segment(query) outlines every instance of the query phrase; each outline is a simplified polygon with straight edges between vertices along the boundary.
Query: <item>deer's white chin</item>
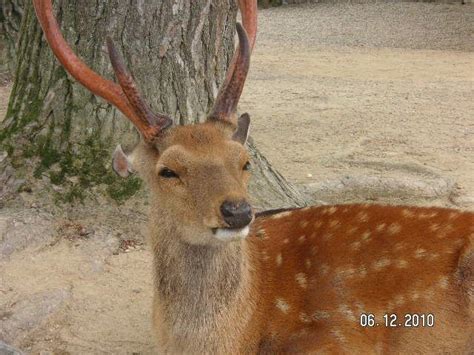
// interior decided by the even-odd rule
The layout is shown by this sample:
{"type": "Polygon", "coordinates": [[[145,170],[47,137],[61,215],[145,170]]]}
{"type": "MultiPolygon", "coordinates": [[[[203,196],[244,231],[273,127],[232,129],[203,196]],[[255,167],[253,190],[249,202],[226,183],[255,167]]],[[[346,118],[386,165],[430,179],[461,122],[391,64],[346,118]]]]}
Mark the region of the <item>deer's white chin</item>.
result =
{"type": "Polygon", "coordinates": [[[239,240],[246,238],[249,232],[249,226],[240,229],[236,229],[218,228],[215,232],[214,236],[218,239],[225,242],[239,240]]]}

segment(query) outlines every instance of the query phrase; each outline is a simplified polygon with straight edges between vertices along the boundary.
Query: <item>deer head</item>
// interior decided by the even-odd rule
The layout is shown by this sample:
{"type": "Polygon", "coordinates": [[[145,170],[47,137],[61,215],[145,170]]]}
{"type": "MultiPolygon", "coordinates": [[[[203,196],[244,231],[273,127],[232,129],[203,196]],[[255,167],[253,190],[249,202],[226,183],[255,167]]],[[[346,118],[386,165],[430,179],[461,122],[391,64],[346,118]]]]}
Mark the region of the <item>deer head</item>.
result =
{"type": "Polygon", "coordinates": [[[250,119],[247,113],[237,118],[236,109],[249,68],[250,58],[256,35],[256,1],[238,0],[244,26],[237,23],[239,46],[235,53],[223,84],[206,122],[188,126],[172,126],[172,119],[166,115],[153,112],[142,98],[138,89],[111,39],[107,37],[107,45],[110,58],[118,83],[111,82],[94,72],[75,55],[62,36],[53,14],[51,0],[33,0],[35,10],[48,42],[57,58],[68,72],[89,90],[115,106],[135,125],[141,136],[140,143],[127,155],[119,145],[113,155],[113,168],[121,177],[126,177],[134,170],[147,182],[152,194],[152,214],[160,214],[160,222],[173,220],[181,222],[173,228],[181,228],[181,233],[188,243],[206,244],[243,238],[248,234],[250,224],[253,218],[253,212],[247,198],[247,185],[249,177],[249,157],[244,146],[248,135],[250,119]]]}

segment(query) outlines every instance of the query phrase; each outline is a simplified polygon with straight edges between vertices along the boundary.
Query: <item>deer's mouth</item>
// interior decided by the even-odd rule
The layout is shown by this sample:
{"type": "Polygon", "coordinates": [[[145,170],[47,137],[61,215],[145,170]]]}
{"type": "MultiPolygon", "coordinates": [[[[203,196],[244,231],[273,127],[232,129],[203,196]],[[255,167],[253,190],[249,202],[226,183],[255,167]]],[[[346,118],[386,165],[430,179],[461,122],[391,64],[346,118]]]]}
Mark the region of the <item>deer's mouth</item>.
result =
{"type": "Polygon", "coordinates": [[[249,225],[246,226],[242,228],[212,228],[213,233],[216,238],[222,241],[232,241],[245,239],[249,233],[250,227],[249,229],[249,225]]]}

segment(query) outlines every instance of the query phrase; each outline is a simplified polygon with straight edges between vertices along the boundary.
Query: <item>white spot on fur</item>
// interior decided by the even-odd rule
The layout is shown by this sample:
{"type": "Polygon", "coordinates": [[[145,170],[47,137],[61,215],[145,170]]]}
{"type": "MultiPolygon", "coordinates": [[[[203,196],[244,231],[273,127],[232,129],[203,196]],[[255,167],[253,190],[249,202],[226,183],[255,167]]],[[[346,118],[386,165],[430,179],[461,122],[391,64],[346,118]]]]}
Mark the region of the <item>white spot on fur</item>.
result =
{"type": "Polygon", "coordinates": [[[367,222],[369,220],[369,216],[368,216],[367,212],[363,211],[359,211],[357,215],[357,219],[361,222],[367,222]]]}
{"type": "Polygon", "coordinates": [[[331,206],[328,210],[328,214],[331,215],[337,212],[337,207],[333,206],[331,206]]]}
{"type": "Polygon", "coordinates": [[[307,269],[310,269],[311,267],[311,261],[310,259],[306,259],[305,261],[305,265],[307,269]]]}
{"type": "Polygon", "coordinates": [[[402,269],[407,268],[408,266],[408,262],[406,260],[402,259],[401,259],[396,262],[396,267],[402,269]]]}
{"type": "Polygon", "coordinates": [[[349,320],[353,322],[357,321],[356,320],[356,318],[354,314],[350,308],[345,304],[341,304],[338,308],[339,313],[340,313],[346,317],[349,320]]]}
{"type": "Polygon", "coordinates": [[[382,258],[374,262],[372,266],[374,270],[379,271],[388,266],[392,263],[391,262],[389,259],[385,258],[382,258]]]}
{"type": "Polygon", "coordinates": [[[425,257],[426,255],[426,250],[422,248],[419,248],[415,250],[415,258],[420,259],[425,257]]]}
{"type": "Polygon", "coordinates": [[[378,225],[377,224],[376,231],[380,232],[384,230],[386,226],[386,224],[384,223],[382,223],[378,225]]]}
{"type": "Polygon", "coordinates": [[[299,319],[304,323],[311,323],[312,320],[311,319],[306,313],[302,312],[299,315],[299,319]]]}
{"type": "Polygon", "coordinates": [[[389,234],[394,235],[400,233],[401,229],[401,225],[397,223],[393,223],[389,225],[388,230],[387,230],[389,234]]]}
{"type": "Polygon", "coordinates": [[[439,254],[437,253],[433,253],[429,255],[428,258],[430,261],[436,260],[439,256],[439,254]]]}
{"type": "Polygon", "coordinates": [[[326,319],[330,318],[330,316],[329,312],[325,311],[315,311],[312,316],[313,319],[315,320],[319,320],[326,319]]]}
{"type": "Polygon", "coordinates": [[[340,225],[340,221],[338,220],[331,220],[329,223],[329,227],[334,229],[340,225]]]}
{"type": "Polygon", "coordinates": [[[348,268],[342,268],[337,272],[336,273],[342,277],[346,278],[350,278],[354,276],[356,270],[355,269],[351,267],[346,267],[348,268]]]}
{"type": "Polygon", "coordinates": [[[331,330],[330,333],[338,340],[343,343],[347,342],[345,337],[340,330],[336,329],[335,330],[331,330]]]}
{"type": "Polygon", "coordinates": [[[411,299],[415,301],[419,299],[420,297],[420,295],[418,291],[413,291],[411,294],[411,299]]]}
{"type": "Polygon", "coordinates": [[[283,211],[281,212],[276,214],[271,217],[273,219],[278,219],[283,218],[289,216],[293,214],[293,211],[283,211]]]}
{"type": "Polygon", "coordinates": [[[367,242],[370,240],[371,232],[369,231],[365,231],[362,235],[361,237],[362,241],[367,242]]]}
{"type": "Polygon", "coordinates": [[[351,244],[351,248],[354,250],[359,250],[361,246],[361,242],[360,241],[356,241],[352,243],[351,244]]]}
{"type": "Polygon", "coordinates": [[[459,213],[455,212],[450,212],[448,216],[448,220],[449,219],[451,220],[457,218],[459,215],[459,213]]]}
{"type": "Polygon", "coordinates": [[[438,282],[439,286],[443,289],[447,289],[449,285],[449,281],[447,276],[442,276],[439,280],[438,282]]]}
{"type": "Polygon", "coordinates": [[[405,302],[405,297],[402,295],[398,295],[396,296],[395,296],[394,300],[396,305],[399,306],[403,305],[405,302]]]}
{"type": "Polygon", "coordinates": [[[304,273],[297,273],[295,276],[295,278],[298,284],[301,288],[306,289],[307,287],[307,281],[306,274],[304,273]]]}
{"type": "Polygon", "coordinates": [[[306,237],[307,236],[303,235],[299,237],[298,240],[300,243],[304,243],[306,239],[306,237]]]}
{"type": "Polygon", "coordinates": [[[290,306],[284,299],[278,298],[275,302],[277,308],[282,311],[282,312],[286,314],[289,312],[290,306]]]}
{"type": "Polygon", "coordinates": [[[278,266],[281,266],[282,264],[282,255],[283,254],[279,253],[276,258],[276,262],[278,266]]]}
{"type": "Polygon", "coordinates": [[[415,215],[416,214],[412,211],[408,209],[403,209],[402,212],[401,212],[404,217],[409,218],[413,218],[415,215]]]}
{"type": "Polygon", "coordinates": [[[324,276],[325,275],[327,275],[330,269],[330,267],[326,264],[322,264],[320,267],[320,274],[324,276]]]}
{"type": "Polygon", "coordinates": [[[357,270],[357,275],[358,273],[359,277],[366,277],[367,273],[366,267],[364,266],[360,266],[357,270]]]}
{"type": "Polygon", "coordinates": [[[283,241],[284,244],[288,244],[289,242],[289,238],[285,238],[283,241]]]}
{"type": "Polygon", "coordinates": [[[437,216],[439,214],[436,212],[422,212],[418,214],[418,218],[423,219],[433,218],[437,216]]]}
{"type": "Polygon", "coordinates": [[[402,250],[406,248],[406,247],[405,243],[401,242],[397,243],[395,245],[395,251],[397,251],[397,252],[402,250]]]}
{"type": "Polygon", "coordinates": [[[454,228],[452,225],[448,224],[440,228],[438,231],[437,237],[441,239],[442,238],[444,238],[455,229],[454,228]]]}

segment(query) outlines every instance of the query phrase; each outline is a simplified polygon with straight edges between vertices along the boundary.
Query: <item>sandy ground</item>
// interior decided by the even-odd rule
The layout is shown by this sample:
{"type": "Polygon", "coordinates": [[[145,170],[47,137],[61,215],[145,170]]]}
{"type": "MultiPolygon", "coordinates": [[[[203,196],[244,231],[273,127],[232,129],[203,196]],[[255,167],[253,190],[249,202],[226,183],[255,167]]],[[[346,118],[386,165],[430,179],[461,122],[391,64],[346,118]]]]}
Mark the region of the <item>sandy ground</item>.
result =
{"type": "MultiPolygon", "coordinates": [[[[249,78],[240,107],[252,114],[252,134],[257,144],[272,163],[291,181],[318,187],[323,182],[339,181],[345,177],[356,179],[371,178],[418,181],[447,181],[457,192],[438,199],[431,197],[429,203],[474,209],[474,181],[474,6],[419,4],[336,5],[318,4],[265,10],[260,13],[260,32],[249,78]]],[[[51,352],[55,354],[146,354],[153,353],[150,324],[151,284],[151,258],[144,245],[143,214],[134,213],[133,202],[123,207],[97,210],[81,207],[56,215],[33,208],[0,210],[0,243],[4,257],[0,262],[0,338],[30,353],[51,352]],[[23,245],[13,252],[8,241],[9,236],[22,239],[23,245]]],[[[0,87],[0,117],[4,106],[9,87],[0,87]]],[[[427,204],[425,196],[413,195],[407,202],[427,204]]]]}
{"type": "MultiPolygon", "coordinates": [[[[437,175],[456,184],[464,196],[460,206],[474,207],[474,101],[472,97],[474,86],[474,12],[472,7],[405,3],[401,4],[357,5],[317,5],[274,9],[264,12],[261,17],[261,30],[252,64],[251,76],[239,107],[250,112],[253,118],[253,135],[258,146],[283,175],[294,182],[307,183],[339,179],[344,176],[386,176],[419,178],[424,175],[437,175]]],[[[415,196],[410,203],[424,203],[415,196]]]]}

